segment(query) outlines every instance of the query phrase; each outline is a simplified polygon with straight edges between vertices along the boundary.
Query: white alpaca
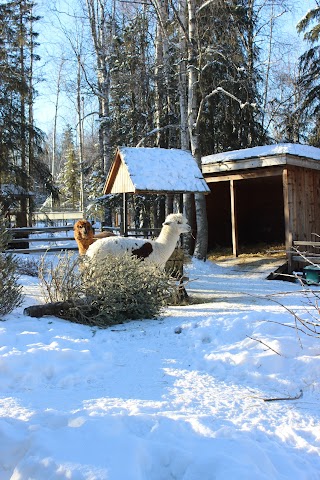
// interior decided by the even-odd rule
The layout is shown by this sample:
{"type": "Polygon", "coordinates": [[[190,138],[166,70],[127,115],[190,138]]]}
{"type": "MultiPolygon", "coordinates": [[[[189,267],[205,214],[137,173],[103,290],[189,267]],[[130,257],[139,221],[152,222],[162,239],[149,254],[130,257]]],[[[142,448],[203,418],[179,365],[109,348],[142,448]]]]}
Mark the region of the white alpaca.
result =
{"type": "Polygon", "coordinates": [[[90,259],[100,264],[103,262],[106,256],[111,255],[118,256],[125,253],[128,253],[150,263],[163,267],[172,254],[178,242],[180,234],[185,233],[189,233],[191,229],[186,219],[181,213],[168,215],[162,227],[159,237],[154,240],[134,238],[135,237],[111,237],[99,239],[88,248],[86,255],[90,259]]]}

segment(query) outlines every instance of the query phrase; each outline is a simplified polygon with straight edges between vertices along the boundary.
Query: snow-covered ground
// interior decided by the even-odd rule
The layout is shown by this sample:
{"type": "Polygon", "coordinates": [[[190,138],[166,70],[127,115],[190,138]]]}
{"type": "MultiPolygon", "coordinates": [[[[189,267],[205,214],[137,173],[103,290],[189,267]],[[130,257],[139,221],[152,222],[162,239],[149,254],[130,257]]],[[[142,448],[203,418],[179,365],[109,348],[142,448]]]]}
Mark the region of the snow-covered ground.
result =
{"type": "Polygon", "coordinates": [[[270,265],[258,265],[253,269],[243,265],[195,261],[187,267],[191,281],[188,287],[190,294],[206,297],[208,303],[168,308],[161,319],[136,321],[102,330],[71,323],[52,317],[33,319],[23,315],[23,308],[42,301],[37,279],[26,276],[21,278],[26,296],[24,304],[0,323],[0,480],[50,480],[61,479],[84,480],[320,480],[320,340],[301,333],[302,348],[295,330],[281,324],[294,325],[294,318],[285,308],[265,297],[272,294],[286,306],[303,315],[307,315],[300,286],[292,283],[265,280],[266,274],[272,270],[270,265]],[[296,397],[300,399],[268,401],[264,399],[296,397]]]}

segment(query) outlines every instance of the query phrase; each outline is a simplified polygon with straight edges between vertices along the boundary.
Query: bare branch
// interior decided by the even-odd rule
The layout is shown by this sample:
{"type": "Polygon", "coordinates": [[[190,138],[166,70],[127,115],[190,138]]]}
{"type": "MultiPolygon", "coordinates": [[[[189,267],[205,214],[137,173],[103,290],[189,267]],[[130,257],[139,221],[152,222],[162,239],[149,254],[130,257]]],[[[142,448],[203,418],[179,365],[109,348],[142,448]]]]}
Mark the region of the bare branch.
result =
{"type": "Polygon", "coordinates": [[[249,338],[262,344],[275,353],[280,356],[282,356],[281,354],[265,343],[261,340],[256,338],[254,338],[248,335],[245,335],[249,338]]]}
{"type": "Polygon", "coordinates": [[[266,402],[277,401],[278,401],[297,400],[303,397],[303,393],[302,389],[300,389],[300,393],[295,396],[292,397],[288,396],[290,397],[266,398],[261,399],[266,402]]]}
{"type": "Polygon", "coordinates": [[[202,99],[199,106],[196,122],[195,124],[196,128],[198,127],[205,102],[207,101],[213,96],[217,94],[222,93],[227,96],[239,103],[241,109],[246,108],[244,107],[250,106],[254,108],[255,108],[257,104],[248,102],[243,103],[241,100],[231,93],[227,91],[222,87],[217,87],[217,88],[208,94],[204,97],[202,99]]]}
{"type": "Polygon", "coordinates": [[[181,127],[181,125],[176,125],[171,124],[158,128],[156,128],[147,133],[138,143],[135,147],[139,147],[144,143],[145,139],[158,133],[167,129],[180,129],[181,127]]]}

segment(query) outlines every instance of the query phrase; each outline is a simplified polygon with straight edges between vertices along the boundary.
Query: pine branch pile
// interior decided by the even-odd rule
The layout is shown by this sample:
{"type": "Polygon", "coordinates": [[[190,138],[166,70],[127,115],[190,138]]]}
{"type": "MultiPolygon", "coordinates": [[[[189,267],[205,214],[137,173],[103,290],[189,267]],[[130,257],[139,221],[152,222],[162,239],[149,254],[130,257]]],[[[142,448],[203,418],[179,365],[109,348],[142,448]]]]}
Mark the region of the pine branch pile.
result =
{"type": "Polygon", "coordinates": [[[55,303],[50,305],[56,306],[58,301],[59,311],[57,315],[68,320],[79,323],[104,327],[124,322],[130,320],[155,318],[160,315],[163,307],[168,304],[176,287],[167,274],[154,266],[146,264],[140,260],[130,256],[108,257],[103,265],[92,268],[77,257],[62,253],[57,264],[48,266],[44,262],[40,270],[40,281],[46,300],[55,303]]]}

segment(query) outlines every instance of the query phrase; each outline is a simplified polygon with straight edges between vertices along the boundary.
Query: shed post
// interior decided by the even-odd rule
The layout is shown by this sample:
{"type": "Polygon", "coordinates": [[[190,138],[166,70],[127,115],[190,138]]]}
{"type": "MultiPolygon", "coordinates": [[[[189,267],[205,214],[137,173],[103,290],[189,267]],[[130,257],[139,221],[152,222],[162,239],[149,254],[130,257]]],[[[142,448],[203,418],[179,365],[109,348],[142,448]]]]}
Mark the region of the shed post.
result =
{"type": "Polygon", "coordinates": [[[293,268],[292,261],[292,244],[293,240],[292,229],[292,225],[290,211],[290,198],[292,194],[290,187],[288,176],[288,168],[284,168],[282,177],[283,179],[283,188],[284,208],[285,230],[285,246],[287,254],[288,260],[288,269],[290,274],[293,268]]]}
{"type": "Polygon", "coordinates": [[[233,255],[237,257],[239,255],[238,248],[238,224],[237,219],[236,198],[236,188],[235,181],[231,179],[230,182],[230,199],[231,213],[232,235],[232,243],[233,255]]]}
{"type": "Polygon", "coordinates": [[[128,236],[128,228],[127,209],[127,194],[125,193],[123,193],[123,195],[122,216],[120,228],[120,232],[122,236],[128,236]]]}

